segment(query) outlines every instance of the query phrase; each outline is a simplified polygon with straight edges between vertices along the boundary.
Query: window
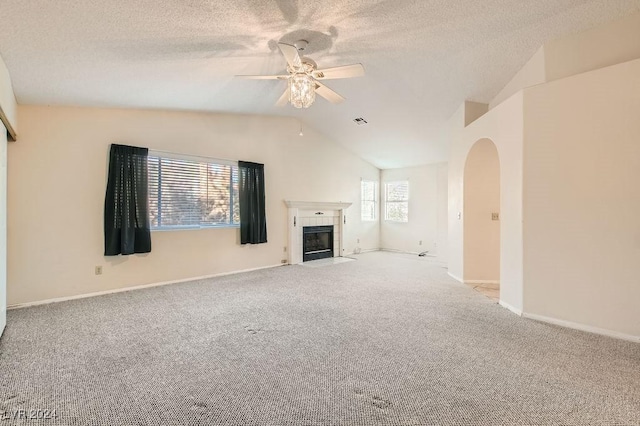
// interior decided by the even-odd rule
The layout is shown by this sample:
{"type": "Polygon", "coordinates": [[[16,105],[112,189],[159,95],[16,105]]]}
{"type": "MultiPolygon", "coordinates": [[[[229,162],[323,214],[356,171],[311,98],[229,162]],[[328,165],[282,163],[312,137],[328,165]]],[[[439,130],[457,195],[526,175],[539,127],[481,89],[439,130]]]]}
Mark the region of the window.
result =
{"type": "Polygon", "coordinates": [[[377,182],[373,181],[364,181],[364,179],[361,183],[361,221],[375,221],[377,218],[376,212],[377,208],[377,182]]]}
{"type": "Polygon", "coordinates": [[[238,168],[237,163],[229,161],[154,152],[150,151],[148,159],[149,194],[151,229],[175,229],[232,226],[239,226],[238,168]]]}
{"type": "Polygon", "coordinates": [[[408,211],[409,189],[409,185],[408,181],[399,181],[397,182],[391,182],[385,183],[385,220],[389,221],[404,222],[408,222],[408,211]]]}

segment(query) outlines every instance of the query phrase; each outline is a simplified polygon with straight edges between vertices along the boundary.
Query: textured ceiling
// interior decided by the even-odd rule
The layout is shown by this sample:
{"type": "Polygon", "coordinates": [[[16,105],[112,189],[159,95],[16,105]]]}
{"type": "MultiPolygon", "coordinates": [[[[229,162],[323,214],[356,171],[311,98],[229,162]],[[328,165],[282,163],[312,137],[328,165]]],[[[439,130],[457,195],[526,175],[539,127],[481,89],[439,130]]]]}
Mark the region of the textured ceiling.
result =
{"type": "Polygon", "coordinates": [[[155,108],[294,116],[381,168],[395,168],[447,160],[447,147],[439,137],[442,125],[465,99],[488,103],[544,42],[640,10],[640,0],[394,0],[374,1],[352,0],[255,0],[233,1],[211,0],[72,0],[1,0],[0,52],[10,70],[18,103],[155,108]],[[273,106],[286,85],[281,81],[234,80],[236,74],[282,73],[286,65],[276,46],[277,40],[291,42],[304,38],[311,42],[306,52],[321,68],[358,62],[366,66],[366,77],[324,82],[348,99],[344,104],[332,105],[320,98],[307,110],[273,106]],[[358,127],[351,120],[363,116],[370,124],[358,127]]]}

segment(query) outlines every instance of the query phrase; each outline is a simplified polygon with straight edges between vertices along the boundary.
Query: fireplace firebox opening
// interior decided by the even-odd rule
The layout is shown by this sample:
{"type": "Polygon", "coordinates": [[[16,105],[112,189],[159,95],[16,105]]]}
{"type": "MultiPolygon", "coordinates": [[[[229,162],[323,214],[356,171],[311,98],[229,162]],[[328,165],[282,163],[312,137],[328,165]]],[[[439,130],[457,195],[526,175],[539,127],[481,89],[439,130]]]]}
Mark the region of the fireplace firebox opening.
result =
{"type": "Polygon", "coordinates": [[[334,228],[331,224],[330,226],[313,226],[303,227],[303,262],[320,259],[334,257],[334,249],[333,245],[334,239],[334,228]]]}

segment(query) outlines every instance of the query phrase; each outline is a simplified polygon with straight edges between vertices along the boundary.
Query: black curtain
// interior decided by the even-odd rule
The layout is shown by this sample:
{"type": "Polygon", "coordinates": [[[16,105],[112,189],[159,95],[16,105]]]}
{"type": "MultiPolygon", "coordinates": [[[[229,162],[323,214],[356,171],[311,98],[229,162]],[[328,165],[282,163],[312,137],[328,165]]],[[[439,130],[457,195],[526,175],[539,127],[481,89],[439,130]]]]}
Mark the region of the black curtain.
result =
{"type": "Polygon", "coordinates": [[[241,244],[258,244],[267,242],[267,233],[265,211],[265,197],[264,168],[263,164],[249,162],[239,161],[239,194],[240,224],[241,244]]]}
{"type": "Polygon", "coordinates": [[[105,201],[104,214],[105,256],[111,256],[120,254],[127,255],[135,253],[147,253],[151,251],[150,226],[148,204],[148,168],[147,163],[148,149],[144,148],[112,144],[110,151],[109,173],[105,201]]]}

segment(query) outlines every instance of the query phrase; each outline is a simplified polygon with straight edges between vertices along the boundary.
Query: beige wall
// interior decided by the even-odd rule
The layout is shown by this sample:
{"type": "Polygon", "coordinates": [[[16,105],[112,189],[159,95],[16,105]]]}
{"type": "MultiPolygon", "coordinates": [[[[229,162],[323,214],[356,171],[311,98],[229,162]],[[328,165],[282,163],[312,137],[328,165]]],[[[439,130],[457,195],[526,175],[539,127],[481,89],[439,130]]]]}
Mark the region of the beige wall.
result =
{"type": "Polygon", "coordinates": [[[17,132],[17,105],[12,86],[10,75],[1,56],[0,58],[0,116],[2,116],[7,120],[4,131],[6,134],[6,128],[10,125],[14,132],[17,132]]]}
{"type": "Polygon", "coordinates": [[[465,127],[472,123],[483,115],[490,109],[488,104],[469,101],[464,102],[464,123],[465,127]]]}
{"type": "Polygon", "coordinates": [[[528,89],[525,93],[524,213],[524,250],[525,312],[634,336],[640,336],[640,183],[640,59],[528,89]]]}
{"type": "Polygon", "coordinates": [[[454,120],[459,129],[451,132],[451,155],[449,165],[449,272],[453,277],[471,279],[467,274],[463,237],[466,215],[456,216],[464,210],[463,167],[471,146],[480,139],[489,138],[496,144],[500,160],[501,190],[501,252],[500,263],[501,303],[528,316],[574,327],[637,340],[640,335],[640,288],[637,278],[640,274],[640,193],[634,183],[640,180],[640,122],[640,59],[532,87],[517,93],[468,126],[463,128],[459,116],[454,120]]]}
{"type": "Polygon", "coordinates": [[[463,214],[464,238],[464,273],[463,280],[471,282],[500,282],[500,221],[492,219],[492,213],[499,213],[500,207],[500,164],[496,147],[490,139],[482,139],[474,144],[468,154],[464,170],[464,210],[463,214]]]}
{"type": "Polygon", "coordinates": [[[383,249],[417,253],[427,251],[442,263],[446,263],[447,227],[446,215],[447,201],[447,163],[438,163],[418,167],[382,170],[381,175],[381,202],[380,245],[383,249]],[[409,221],[405,223],[384,221],[384,182],[409,180],[409,221]]]}
{"type": "Polygon", "coordinates": [[[574,327],[637,340],[640,335],[640,318],[637,307],[640,302],[640,291],[637,282],[640,240],[637,223],[639,196],[632,183],[638,180],[638,95],[640,91],[637,66],[640,55],[640,13],[577,34],[547,42],[491,102],[490,111],[467,129],[450,132],[452,147],[450,166],[449,210],[449,272],[458,278],[463,276],[462,230],[456,215],[461,208],[460,162],[469,143],[481,137],[488,137],[495,141],[500,155],[502,178],[501,225],[501,302],[532,317],[574,327]],[[495,135],[514,129],[524,126],[523,140],[506,147],[495,135]],[[518,197],[524,205],[521,225],[511,220],[517,218],[504,209],[509,205],[516,214],[518,197]],[[513,178],[521,180],[525,193],[513,183],[504,182],[513,178]],[[513,175],[505,175],[505,163],[510,163],[513,175]],[[516,167],[524,168],[524,177],[518,175],[516,167]],[[516,152],[524,145],[524,154],[516,152]],[[521,117],[515,117],[519,108],[521,117]]]}
{"type": "Polygon", "coordinates": [[[544,47],[540,47],[527,63],[523,67],[505,86],[494,98],[489,104],[489,108],[491,109],[524,88],[529,87],[546,82],[545,50],[544,47]]]}
{"type": "MultiPolygon", "coordinates": [[[[523,98],[521,91],[491,110],[468,126],[464,128],[459,116],[451,123],[459,128],[451,132],[449,172],[449,243],[448,248],[449,274],[461,281],[466,275],[464,271],[464,246],[463,241],[464,219],[464,168],[469,150],[479,140],[488,138],[496,145],[500,162],[500,228],[500,266],[501,302],[518,312],[522,310],[522,196],[523,98]]],[[[454,117],[465,109],[461,107],[454,117]]]]}
{"type": "Polygon", "coordinates": [[[551,41],[545,43],[490,102],[489,107],[493,108],[520,90],[540,84],[640,58],[640,12],[621,19],[598,26],[592,29],[551,41]]]}
{"type": "Polygon", "coordinates": [[[546,81],[551,81],[640,58],[640,13],[596,27],[590,30],[549,42],[544,45],[545,55],[546,81]]]}
{"type": "Polygon", "coordinates": [[[379,230],[377,223],[360,223],[360,179],[379,180],[379,170],[309,128],[305,129],[305,137],[298,136],[299,124],[295,119],[196,113],[106,109],[20,106],[21,139],[9,147],[8,284],[9,305],[54,298],[280,264],[287,241],[287,211],[283,199],[311,201],[337,201],[354,202],[347,212],[349,219],[345,238],[346,252],[352,252],[359,237],[361,249],[378,248],[379,230]],[[152,232],[152,253],[145,255],[103,257],[103,210],[110,143],[122,143],[187,154],[265,163],[267,200],[268,244],[240,246],[238,242],[238,230],[234,228],[152,232]],[[94,275],[95,265],[103,265],[103,275],[94,275]]]}

